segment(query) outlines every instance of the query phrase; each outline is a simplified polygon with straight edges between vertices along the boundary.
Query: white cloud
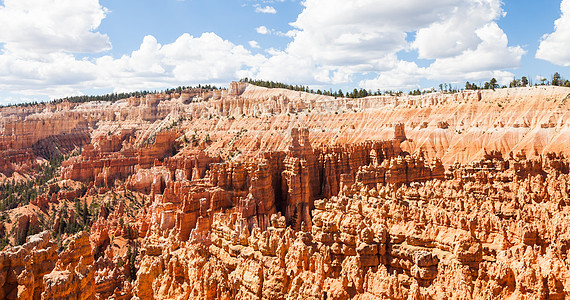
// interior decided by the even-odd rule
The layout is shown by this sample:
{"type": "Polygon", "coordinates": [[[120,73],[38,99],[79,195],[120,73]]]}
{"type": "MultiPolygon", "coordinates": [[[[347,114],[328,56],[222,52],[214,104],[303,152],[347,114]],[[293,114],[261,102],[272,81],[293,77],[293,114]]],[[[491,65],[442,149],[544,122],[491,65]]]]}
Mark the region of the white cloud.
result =
{"type": "Polygon", "coordinates": [[[105,17],[107,11],[99,4],[98,0],[61,0],[53,1],[31,0],[4,0],[4,6],[0,6],[0,42],[5,43],[4,49],[14,52],[24,52],[45,53],[61,51],[74,52],[97,52],[110,49],[111,45],[108,36],[94,31],[105,17]]]}
{"type": "Polygon", "coordinates": [[[249,76],[256,71],[256,66],[262,63],[266,58],[261,55],[254,55],[242,46],[233,44],[213,33],[205,33],[198,37],[194,37],[188,34],[183,34],[174,43],[163,45],[159,44],[153,36],[146,36],[139,50],[132,52],[130,56],[124,56],[119,59],[114,59],[108,56],[103,57],[97,60],[96,65],[102,79],[101,85],[107,85],[111,82],[122,90],[129,91],[152,87],[165,87],[196,82],[223,84],[240,77],[249,76]]]}
{"type": "Polygon", "coordinates": [[[437,58],[429,67],[421,68],[412,62],[400,61],[395,68],[385,72],[381,72],[377,79],[361,81],[361,86],[370,89],[388,90],[393,89],[412,89],[419,88],[418,82],[423,78],[438,81],[458,83],[469,81],[483,80],[487,81],[494,77],[502,84],[508,84],[514,77],[513,73],[501,70],[518,66],[525,51],[520,47],[509,47],[506,34],[493,21],[475,30],[476,38],[480,40],[475,49],[467,49],[454,56],[449,56],[443,52],[442,58],[437,58]]]}
{"type": "Polygon", "coordinates": [[[354,67],[360,71],[373,71],[384,67],[384,61],[386,57],[395,52],[404,49],[406,45],[406,36],[405,31],[400,29],[404,25],[402,21],[396,18],[392,18],[390,10],[394,10],[396,5],[380,5],[371,1],[351,1],[333,0],[329,1],[317,0],[308,0],[303,3],[305,8],[296,21],[292,25],[298,30],[287,50],[292,56],[309,56],[319,64],[329,68],[354,67]]]}
{"type": "Polygon", "coordinates": [[[419,68],[415,62],[399,61],[395,67],[389,71],[383,72],[375,79],[361,81],[360,86],[366,89],[375,90],[379,89],[383,91],[388,90],[415,89],[420,87],[418,83],[419,80],[426,75],[426,68],[419,68]]]}
{"type": "Polygon", "coordinates": [[[265,26],[260,26],[256,28],[256,32],[263,35],[271,34],[271,31],[265,26]]]}
{"type": "Polygon", "coordinates": [[[256,28],[255,27],[256,32],[263,35],[274,35],[282,37],[294,38],[297,34],[300,31],[295,29],[284,32],[277,30],[268,28],[265,26],[260,26],[256,28]]]}
{"type": "MultiPolygon", "coordinates": [[[[97,30],[107,11],[95,0],[55,0],[48,4],[41,0],[6,0],[0,8],[0,64],[0,90],[31,95],[48,95],[55,97],[80,93],[87,89],[114,88],[118,91],[159,88],[200,83],[224,84],[231,80],[247,76],[281,81],[295,84],[316,85],[345,84],[363,76],[374,79],[360,81],[360,86],[372,89],[416,89],[422,80],[461,81],[473,81],[495,77],[501,82],[513,77],[507,70],[518,67],[525,50],[517,46],[509,46],[507,37],[495,21],[504,15],[500,0],[401,0],[396,2],[384,0],[306,0],[300,3],[305,7],[289,31],[283,32],[260,26],[255,29],[258,34],[288,37],[292,39],[285,49],[265,49],[264,55],[255,55],[243,46],[234,44],[213,33],[206,33],[196,37],[184,34],[170,44],[160,44],[154,36],[146,36],[138,49],[120,57],[104,56],[80,59],[75,56],[76,52],[96,53],[111,48],[109,38],[97,30]],[[417,51],[419,57],[428,60],[428,65],[418,66],[417,62],[400,60],[397,55],[405,51],[417,51]]],[[[253,39],[245,45],[249,48],[261,48],[253,39]]],[[[563,22],[559,20],[556,28],[562,28],[563,22]]]]}
{"type": "Polygon", "coordinates": [[[449,57],[439,58],[428,68],[428,72],[433,79],[444,80],[452,80],[460,78],[470,80],[474,80],[483,78],[488,79],[497,74],[502,74],[501,78],[506,76],[512,79],[512,73],[496,73],[500,70],[514,68],[520,65],[521,58],[526,52],[520,47],[509,47],[507,36],[499,27],[496,23],[492,22],[480,27],[475,31],[477,38],[481,40],[476,46],[476,48],[468,49],[455,56],[449,57]]]}
{"type": "Polygon", "coordinates": [[[570,66],[570,53],[568,50],[568,45],[570,45],[570,0],[563,0],[561,3],[561,17],[555,21],[554,32],[550,34],[545,34],[543,37],[536,54],[536,58],[542,59],[558,65],[566,66],[570,66]]]}
{"type": "Polygon", "coordinates": [[[302,56],[294,57],[284,51],[280,51],[273,49],[269,49],[268,52],[270,56],[266,61],[262,63],[256,75],[257,78],[267,79],[296,84],[308,84],[314,81],[315,67],[314,69],[315,61],[308,57],[302,56]]]}
{"type": "Polygon", "coordinates": [[[287,37],[291,38],[295,37],[295,35],[300,31],[296,30],[290,30],[286,32],[276,31],[275,34],[279,36],[287,37]]]}
{"type": "Polygon", "coordinates": [[[53,98],[81,94],[83,90],[90,88],[98,89],[111,88],[118,92],[146,89],[156,89],[200,82],[204,83],[223,84],[235,79],[247,76],[251,77],[256,70],[256,66],[261,64],[266,59],[261,55],[254,55],[242,46],[234,44],[212,33],[205,33],[198,37],[184,34],[171,44],[162,45],[152,36],[146,36],[139,49],[117,59],[110,56],[104,56],[94,60],[79,60],[71,54],[60,52],[42,56],[42,61],[19,57],[11,53],[0,55],[0,90],[16,92],[26,95],[48,95],[53,98]]]}
{"type": "Polygon", "coordinates": [[[535,83],[538,84],[545,82],[549,79],[548,78],[540,75],[537,75],[535,78],[535,83]]]}
{"type": "Polygon", "coordinates": [[[4,43],[0,52],[0,90],[4,91],[30,95],[45,95],[60,96],[80,93],[81,87],[77,83],[96,80],[97,76],[94,64],[86,60],[78,60],[72,53],[76,52],[93,53],[109,49],[111,45],[108,36],[95,31],[107,13],[106,9],[100,6],[98,0],[62,0],[52,1],[30,0],[5,0],[0,7],[0,43],[4,43]]]}
{"type": "Polygon", "coordinates": [[[276,14],[277,12],[275,8],[271,6],[266,6],[264,7],[257,4],[253,7],[255,7],[255,12],[257,13],[272,14],[276,14]]]}
{"type": "Polygon", "coordinates": [[[213,33],[205,33],[197,38],[185,33],[172,43],[161,45],[154,36],[146,36],[138,49],[119,58],[106,55],[98,58],[77,58],[75,52],[98,52],[108,49],[111,45],[108,37],[96,31],[106,13],[106,9],[100,6],[97,0],[59,0],[46,2],[41,0],[5,0],[4,6],[0,5],[0,90],[23,95],[47,95],[53,98],[79,94],[88,89],[115,89],[115,91],[130,91],[142,89],[152,89],[200,83],[226,84],[230,81],[246,76],[251,76],[266,59],[263,55],[254,55],[242,46],[233,44],[213,33]]]}
{"type": "Polygon", "coordinates": [[[418,50],[419,58],[426,59],[433,59],[449,57],[460,55],[467,50],[476,48],[482,42],[476,31],[484,24],[489,24],[502,15],[501,1],[464,1],[463,5],[454,7],[452,12],[444,18],[418,30],[415,41],[413,43],[413,47],[418,50]]]}
{"type": "Polygon", "coordinates": [[[286,72],[278,72],[279,68],[286,70],[300,60],[310,64],[310,68],[303,68],[313,76],[305,84],[332,84],[352,81],[356,74],[378,74],[377,79],[361,81],[360,85],[370,87],[376,83],[378,87],[397,88],[415,88],[422,79],[463,81],[467,79],[486,79],[494,75],[506,78],[513,75],[503,70],[519,67],[524,50],[519,47],[510,47],[506,36],[494,21],[505,15],[501,0],[403,0],[394,2],[385,0],[357,0],[353,1],[337,0],[307,0],[301,3],[305,8],[292,25],[296,31],[291,32],[292,41],[277,59],[272,57],[261,68],[260,74],[269,74],[285,78],[293,77],[286,72]],[[419,58],[432,60],[431,65],[421,68],[414,62],[402,61],[397,58],[398,52],[416,50],[419,58]],[[411,43],[409,34],[415,35],[411,43]],[[283,64],[273,66],[269,62],[283,64]],[[397,76],[407,79],[393,79],[397,76]]]}
{"type": "MultiPolygon", "coordinates": [[[[364,74],[377,74],[376,78],[360,82],[360,86],[375,89],[407,89],[420,87],[419,82],[425,79],[452,82],[486,80],[494,76],[501,82],[511,79],[514,75],[506,70],[519,67],[524,50],[518,46],[509,46],[507,36],[495,22],[505,15],[501,0],[403,0],[395,2],[384,0],[307,0],[301,3],[305,8],[292,25],[294,29],[286,34],[294,39],[285,50],[274,53],[260,68],[260,77],[306,84],[332,84],[347,83],[364,74]],[[415,62],[398,59],[398,54],[404,51],[417,51],[418,58],[428,60],[428,66],[420,67],[415,62]]],[[[264,27],[259,27],[258,33],[282,35],[264,27]]]]}

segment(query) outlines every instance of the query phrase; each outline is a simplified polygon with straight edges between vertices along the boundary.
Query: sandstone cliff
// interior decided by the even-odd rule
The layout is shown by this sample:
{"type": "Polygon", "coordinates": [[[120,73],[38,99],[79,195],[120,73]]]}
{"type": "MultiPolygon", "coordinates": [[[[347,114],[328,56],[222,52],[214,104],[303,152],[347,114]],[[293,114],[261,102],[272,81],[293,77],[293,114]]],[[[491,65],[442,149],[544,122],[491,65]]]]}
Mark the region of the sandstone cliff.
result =
{"type": "Polygon", "coordinates": [[[423,151],[429,159],[439,157],[446,166],[457,161],[463,163],[482,158],[484,151],[496,150],[506,155],[523,151],[529,156],[536,157],[551,152],[569,154],[563,142],[568,140],[568,97],[570,90],[566,88],[545,86],[523,88],[476,91],[464,91],[454,94],[433,93],[420,96],[383,96],[354,99],[337,98],[279,89],[267,89],[237,82],[227,91],[188,90],[181,94],[160,94],[122,100],[112,103],[92,102],[81,104],[66,103],[46,104],[23,108],[0,108],[0,149],[3,159],[0,165],[0,172],[9,177],[33,156],[48,158],[88,144],[90,138],[132,129],[137,132],[136,140],[139,144],[147,140],[164,128],[181,125],[186,131],[186,137],[204,137],[207,133],[211,142],[203,147],[211,154],[239,148],[242,155],[253,156],[265,151],[285,151],[292,128],[303,126],[311,131],[311,143],[330,145],[389,139],[394,124],[401,123],[405,125],[409,140],[403,144],[403,149],[411,153],[423,151]]]}
{"type": "Polygon", "coordinates": [[[190,89],[178,94],[156,94],[109,103],[64,103],[0,109],[0,180],[7,184],[0,194],[1,205],[13,201],[0,216],[0,242],[17,243],[13,235],[49,230],[29,237],[22,246],[8,246],[0,252],[0,298],[17,299],[336,299],[565,298],[570,288],[568,277],[570,165],[568,157],[568,88],[539,87],[395,97],[387,96],[347,99],[234,83],[226,90],[190,89]],[[39,194],[27,203],[13,203],[16,196],[11,179],[32,182],[45,160],[74,150],[50,180],[35,189],[39,194]]]}

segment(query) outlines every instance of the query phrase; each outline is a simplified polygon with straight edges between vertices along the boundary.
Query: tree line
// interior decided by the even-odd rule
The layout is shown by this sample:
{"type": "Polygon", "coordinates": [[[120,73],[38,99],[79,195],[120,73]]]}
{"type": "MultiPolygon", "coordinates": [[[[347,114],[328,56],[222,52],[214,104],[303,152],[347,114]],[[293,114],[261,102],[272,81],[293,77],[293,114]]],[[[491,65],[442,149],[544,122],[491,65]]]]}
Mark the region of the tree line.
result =
{"type": "MultiPolygon", "coordinates": [[[[340,89],[337,91],[321,89],[316,90],[303,85],[295,85],[272,81],[253,79],[245,77],[239,81],[262,87],[271,88],[280,88],[334,97],[359,98],[370,96],[378,96],[382,95],[399,96],[403,94],[402,90],[396,91],[380,91],[379,89],[375,91],[355,88],[352,91],[344,92],[340,89]]],[[[77,103],[83,103],[97,101],[113,102],[132,97],[141,97],[151,94],[166,93],[164,94],[180,93],[185,90],[196,89],[202,89],[207,91],[222,90],[226,88],[209,85],[203,85],[199,84],[195,87],[189,86],[181,86],[174,88],[157,91],[144,90],[140,91],[123,93],[112,93],[101,95],[92,95],[74,96],[51,100],[49,103],[55,104],[64,102],[77,103]]],[[[570,87],[570,80],[565,79],[557,72],[552,75],[551,80],[545,78],[541,78],[539,83],[534,83],[525,76],[519,79],[515,78],[509,85],[510,88],[531,86],[546,85],[570,87]]],[[[466,90],[481,90],[488,89],[507,88],[507,85],[499,85],[496,78],[492,78],[480,85],[467,81],[464,88],[466,90]]],[[[440,92],[447,93],[453,93],[462,90],[447,83],[440,83],[439,88],[440,92]]],[[[33,106],[44,103],[30,102],[14,104],[0,105],[0,108],[5,107],[24,107],[33,106]]],[[[420,95],[438,91],[434,88],[423,90],[417,89],[409,91],[408,95],[420,95]]]]}
{"type": "Polygon", "coordinates": [[[195,87],[189,86],[180,86],[176,88],[172,88],[158,91],[157,90],[153,91],[146,90],[126,93],[112,93],[103,95],[87,96],[79,96],[67,97],[59,99],[53,100],[52,103],[58,103],[66,101],[73,103],[82,103],[96,101],[101,101],[112,102],[133,97],[142,97],[151,94],[157,94],[162,93],[170,95],[170,94],[177,93],[179,94],[186,90],[195,89],[202,89],[208,91],[222,89],[210,84],[204,85],[199,84],[195,87]]]}
{"type": "MultiPolygon", "coordinates": [[[[357,98],[361,98],[369,96],[375,96],[384,95],[399,96],[404,93],[401,91],[387,91],[381,92],[380,90],[374,91],[356,88],[349,92],[344,93],[340,88],[337,92],[330,90],[310,89],[308,86],[287,84],[279,82],[246,78],[240,79],[240,82],[244,82],[263,87],[270,88],[280,88],[316,94],[336,97],[357,98]]],[[[479,90],[507,88],[507,85],[500,85],[495,77],[479,85],[467,81],[463,90],[479,90]]],[[[565,79],[557,72],[552,75],[551,81],[545,78],[540,78],[540,84],[535,83],[534,86],[543,85],[561,86],[570,87],[570,80],[565,79]]],[[[519,79],[516,78],[508,84],[510,88],[519,87],[533,86],[532,82],[528,77],[524,76],[519,79]]],[[[449,83],[439,83],[439,91],[443,93],[454,93],[458,92],[462,89],[449,83]]],[[[408,95],[422,95],[428,93],[437,92],[435,88],[423,90],[417,89],[409,91],[408,95]]]]}
{"type": "Polygon", "coordinates": [[[10,210],[11,209],[28,204],[33,199],[47,191],[47,184],[56,174],[64,159],[64,155],[62,155],[49,159],[49,162],[38,167],[36,171],[37,177],[33,180],[18,182],[13,180],[0,183],[0,211],[10,210]]]}
{"type": "MultiPolygon", "coordinates": [[[[169,94],[177,93],[179,94],[183,91],[193,89],[202,89],[206,91],[219,90],[224,88],[209,84],[205,85],[198,84],[196,87],[188,86],[180,86],[176,88],[172,88],[163,90],[153,90],[155,91],[146,90],[122,93],[112,93],[101,95],[87,95],[66,97],[49,101],[48,103],[55,104],[64,102],[77,103],[84,103],[98,101],[109,102],[113,102],[134,97],[142,97],[151,94],[156,94],[160,93],[169,94]]],[[[34,106],[40,104],[36,101],[29,102],[14,104],[0,105],[0,107],[25,107],[34,106]]]]}
{"type": "MultiPolygon", "coordinates": [[[[534,86],[548,86],[546,85],[555,86],[559,86],[570,87],[570,81],[564,78],[556,71],[551,77],[550,81],[546,78],[540,78],[539,81],[541,83],[534,83],[525,76],[521,77],[520,79],[514,78],[509,84],[509,88],[523,87],[534,86]]],[[[466,82],[465,87],[466,90],[477,90],[488,89],[507,88],[507,85],[500,86],[495,78],[492,78],[490,81],[486,82],[482,85],[477,85],[473,83],[466,82]]]]}
{"type": "Polygon", "coordinates": [[[321,90],[319,89],[315,90],[308,87],[309,86],[287,84],[279,82],[272,81],[268,81],[256,79],[252,79],[245,77],[239,81],[262,87],[271,88],[279,88],[321,95],[336,97],[357,98],[361,98],[369,96],[392,95],[400,95],[404,93],[401,91],[385,91],[383,92],[379,90],[374,91],[361,88],[360,89],[354,88],[352,91],[344,92],[340,89],[337,91],[332,91],[332,89],[326,90],[321,90]]]}

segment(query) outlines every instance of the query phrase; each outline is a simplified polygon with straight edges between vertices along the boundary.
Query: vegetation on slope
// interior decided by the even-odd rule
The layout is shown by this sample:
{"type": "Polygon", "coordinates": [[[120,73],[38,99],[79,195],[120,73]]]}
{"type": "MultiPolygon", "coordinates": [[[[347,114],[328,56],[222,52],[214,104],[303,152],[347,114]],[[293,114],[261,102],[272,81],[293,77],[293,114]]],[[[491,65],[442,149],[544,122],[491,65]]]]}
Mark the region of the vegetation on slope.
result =
{"type": "MultiPolygon", "coordinates": [[[[294,85],[278,82],[246,78],[240,79],[240,82],[244,82],[258,86],[269,88],[280,88],[316,94],[336,97],[359,98],[370,96],[387,95],[395,95],[399,96],[404,93],[401,91],[387,91],[381,92],[380,90],[374,91],[354,88],[351,92],[343,93],[342,89],[335,92],[331,90],[327,91],[318,89],[318,90],[311,89],[307,86],[299,85],[294,85]]],[[[541,78],[539,83],[534,84],[525,76],[519,79],[515,78],[510,82],[508,87],[512,88],[519,87],[546,85],[570,87],[570,80],[566,80],[557,72],[552,75],[552,79],[541,78]]],[[[468,80],[465,84],[465,90],[479,90],[507,88],[507,85],[500,86],[496,78],[492,78],[482,84],[470,83],[468,80]]],[[[441,93],[455,93],[460,91],[460,88],[449,83],[442,83],[438,86],[441,93]]],[[[408,95],[420,95],[437,91],[435,88],[424,90],[417,89],[409,91],[408,95]]]]}
{"type": "MultiPolygon", "coordinates": [[[[337,97],[357,98],[361,98],[369,96],[375,96],[382,95],[382,91],[378,90],[374,92],[369,90],[368,91],[362,88],[358,89],[354,88],[352,92],[348,92],[344,93],[340,88],[338,91],[327,90],[323,90],[317,89],[318,90],[311,89],[307,86],[294,85],[271,81],[252,79],[246,77],[240,80],[240,82],[245,82],[254,85],[262,87],[271,88],[280,88],[322,95],[337,97]]],[[[401,91],[394,92],[390,91],[385,91],[384,94],[397,95],[403,94],[401,91]]]]}
{"type": "MultiPolygon", "coordinates": [[[[272,81],[253,79],[245,77],[239,81],[267,88],[280,88],[316,94],[336,97],[357,98],[384,95],[399,96],[404,93],[401,91],[380,91],[379,89],[375,91],[355,88],[352,91],[344,92],[340,89],[338,91],[319,89],[315,90],[303,85],[295,85],[272,81]]],[[[126,93],[112,93],[101,95],[93,95],[73,96],[52,100],[51,103],[59,103],[63,102],[78,103],[83,103],[97,101],[113,102],[132,97],[141,97],[151,94],[166,93],[164,94],[180,93],[185,90],[194,89],[202,89],[208,91],[223,89],[223,87],[217,87],[213,85],[199,85],[195,87],[189,86],[181,86],[161,91],[150,91],[146,90],[126,93]]],[[[545,78],[541,78],[539,83],[534,84],[525,76],[519,79],[514,79],[509,84],[509,88],[520,87],[546,85],[570,87],[570,80],[565,79],[557,72],[552,75],[551,80],[545,78]]],[[[507,85],[500,86],[495,77],[487,82],[478,85],[474,83],[467,81],[464,88],[466,90],[477,90],[507,88],[507,85]]],[[[454,93],[463,89],[448,83],[442,83],[438,86],[441,93],[454,93]]],[[[5,107],[26,107],[41,104],[36,101],[30,102],[4,105],[0,105],[0,108],[5,107]]],[[[420,95],[438,91],[435,88],[421,90],[417,89],[409,91],[408,95],[420,95]]]]}
{"type": "MultiPolygon", "coordinates": [[[[49,102],[55,104],[64,102],[77,103],[83,103],[97,101],[114,102],[116,101],[133,97],[142,97],[151,94],[166,93],[164,94],[180,93],[183,91],[191,89],[202,89],[208,91],[223,89],[223,88],[210,85],[199,85],[195,87],[189,86],[180,86],[176,88],[168,89],[161,91],[150,91],[146,90],[133,92],[123,93],[112,93],[101,95],[90,95],[74,96],[51,100],[53,101],[49,102]]],[[[34,102],[30,102],[15,104],[4,105],[0,106],[1,107],[26,107],[40,104],[36,101],[34,102]]]]}
{"type": "Polygon", "coordinates": [[[30,201],[38,196],[47,192],[47,182],[51,180],[56,174],[64,159],[64,155],[60,155],[49,160],[46,164],[39,166],[35,173],[38,175],[33,180],[18,182],[11,181],[3,183],[0,183],[0,211],[3,211],[29,204],[30,201]]]}

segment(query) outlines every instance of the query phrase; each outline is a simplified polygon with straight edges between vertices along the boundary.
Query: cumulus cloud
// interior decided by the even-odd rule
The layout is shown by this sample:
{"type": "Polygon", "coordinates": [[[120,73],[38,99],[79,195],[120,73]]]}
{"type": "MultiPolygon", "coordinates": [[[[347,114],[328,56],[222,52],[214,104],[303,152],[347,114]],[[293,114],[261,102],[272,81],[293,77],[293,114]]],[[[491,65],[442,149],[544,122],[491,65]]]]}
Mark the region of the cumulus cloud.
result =
{"type": "Polygon", "coordinates": [[[538,83],[543,83],[547,81],[548,79],[548,78],[541,75],[537,75],[535,78],[535,82],[538,83]]]}
{"type": "MultiPolygon", "coordinates": [[[[301,3],[305,8],[292,25],[296,31],[291,31],[293,40],[279,56],[278,61],[284,64],[285,69],[300,60],[312,62],[312,70],[306,70],[314,75],[308,83],[323,84],[350,82],[359,74],[377,74],[376,79],[361,81],[360,86],[391,88],[415,88],[421,79],[453,80],[482,79],[489,75],[512,76],[503,70],[519,67],[524,50],[519,47],[509,47],[507,37],[495,21],[505,15],[501,0],[404,0],[395,2],[384,0],[358,0],[354,1],[334,0],[307,0],[301,3]],[[411,62],[398,59],[398,54],[405,51],[417,51],[418,58],[430,60],[430,66],[422,68],[411,62]],[[392,78],[392,76],[409,77],[403,81],[392,78]]],[[[287,72],[270,72],[280,67],[268,64],[278,60],[271,58],[261,68],[261,74],[269,74],[288,79],[287,72]]]]}
{"type": "MultiPolygon", "coordinates": [[[[213,33],[205,33],[199,36],[184,34],[172,43],[162,44],[153,36],[146,36],[138,49],[119,57],[100,54],[83,59],[77,58],[76,52],[99,53],[111,47],[109,37],[97,30],[108,11],[95,0],[55,0],[46,5],[40,0],[6,0],[0,9],[0,89],[30,95],[48,95],[55,97],[81,93],[85,89],[104,89],[113,88],[117,91],[130,91],[140,89],[154,89],[202,82],[220,84],[246,76],[282,81],[294,84],[326,85],[352,83],[359,78],[373,78],[360,81],[358,85],[370,89],[419,89],[419,82],[425,79],[451,82],[485,80],[495,76],[501,83],[513,76],[508,70],[518,67],[525,52],[521,47],[509,45],[507,36],[495,22],[504,15],[500,0],[402,0],[398,1],[378,0],[306,0],[302,2],[303,10],[286,33],[261,26],[254,28],[258,34],[288,37],[292,41],[283,49],[265,49],[264,55],[252,53],[242,45],[237,45],[213,33]],[[398,57],[402,52],[417,53],[418,58],[428,60],[422,66],[398,57]]],[[[565,25],[564,17],[557,21],[556,32],[544,38],[541,49],[546,49],[550,41],[557,39],[562,46],[566,42],[555,36],[565,25]]],[[[246,44],[251,49],[261,47],[253,40],[246,44]]],[[[563,0],[563,7],[569,6],[570,0],[563,0]]],[[[261,10],[271,7],[258,5],[261,10]]]]}
{"type": "Polygon", "coordinates": [[[205,33],[198,37],[184,34],[170,44],[161,45],[154,36],[146,36],[138,49],[120,57],[104,56],[80,59],[75,54],[79,52],[87,52],[96,53],[110,48],[111,44],[107,35],[97,32],[97,28],[107,12],[96,0],[59,0],[46,2],[39,0],[6,0],[0,8],[0,44],[2,48],[0,55],[0,90],[26,95],[47,95],[53,98],[80,94],[87,89],[113,89],[117,91],[128,91],[161,88],[200,82],[218,84],[225,84],[229,81],[253,74],[266,58],[261,55],[254,55],[242,46],[233,44],[213,33],[205,33]]]}
{"type": "MultiPolygon", "coordinates": [[[[433,79],[447,80],[461,77],[470,80],[480,79],[482,78],[489,79],[499,70],[517,67],[520,63],[521,57],[526,53],[520,46],[512,47],[508,47],[508,40],[506,35],[495,22],[491,22],[478,29],[475,31],[477,38],[481,40],[474,49],[469,48],[457,55],[450,57],[438,58],[429,68],[428,74],[432,74],[433,79]]],[[[512,75],[510,72],[507,76],[512,80],[512,75]]],[[[502,77],[507,74],[504,72],[502,77]]]]}
{"type": "Polygon", "coordinates": [[[49,95],[53,97],[59,97],[72,94],[80,94],[80,83],[96,80],[97,78],[95,67],[90,61],[78,60],[72,55],[60,52],[47,54],[42,55],[42,59],[32,59],[9,52],[4,54],[0,55],[0,90],[21,93],[27,95],[49,95]]]}
{"type": "Polygon", "coordinates": [[[526,52],[520,47],[509,47],[506,34],[500,29],[496,23],[491,22],[475,31],[476,36],[480,41],[474,49],[468,49],[454,56],[443,55],[427,67],[419,68],[416,63],[400,60],[395,67],[382,73],[375,79],[362,81],[360,85],[365,88],[387,90],[402,89],[406,90],[420,88],[418,82],[422,79],[436,80],[445,82],[460,79],[464,81],[488,80],[494,77],[502,84],[508,84],[515,76],[510,72],[501,70],[520,65],[521,56],[526,52]]]}
{"type": "Polygon", "coordinates": [[[255,7],[255,12],[257,13],[272,14],[276,14],[277,12],[275,8],[271,6],[266,6],[264,7],[257,4],[253,7],[255,7]]]}
{"type": "MultiPolygon", "coordinates": [[[[128,65],[124,68],[122,62],[118,62],[122,68],[120,70],[132,76],[131,70],[146,64],[150,66],[142,70],[153,70],[169,79],[170,83],[195,82],[202,82],[225,83],[236,78],[242,70],[254,68],[264,57],[260,55],[253,55],[241,45],[235,45],[213,33],[205,33],[198,37],[194,37],[188,34],[182,34],[175,42],[162,46],[151,36],[146,37],[139,51],[144,51],[145,44],[149,44],[150,53],[141,55],[136,51],[129,57],[120,58],[128,65]]],[[[139,73],[144,77],[145,73],[139,73]]]]}
{"type": "Polygon", "coordinates": [[[110,49],[111,44],[107,35],[94,31],[105,17],[107,11],[100,5],[98,0],[61,0],[53,1],[31,0],[4,0],[4,6],[0,6],[0,41],[6,44],[4,48],[13,52],[38,52],[45,53],[61,51],[74,52],[98,52],[110,49]]]}
{"type": "Polygon", "coordinates": [[[5,0],[0,7],[0,43],[3,43],[0,59],[0,90],[22,93],[30,95],[48,95],[60,96],[79,93],[79,87],[72,87],[80,82],[95,80],[97,75],[93,63],[86,60],[79,60],[71,53],[95,53],[110,49],[111,45],[108,36],[96,31],[107,12],[96,0],[59,0],[55,1],[27,0],[5,0]]]}
{"type": "Polygon", "coordinates": [[[566,66],[570,66],[570,53],[568,50],[568,45],[570,45],[570,0],[563,0],[561,3],[561,17],[555,21],[553,33],[544,35],[537,51],[536,58],[542,59],[558,65],[566,66]]]}
{"type": "Polygon", "coordinates": [[[248,76],[256,72],[256,66],[266,59],[261,55],[254,55],[242,46],[233,44],[213,33],[205,33],[198,37],[194,37],[188,34],[183,34],[173,43],[162,45],[152,36],[146,36],[139,49],[134,51],[129,55],[125,55],[118,59],[108,56],[100,57],[94,64],[98,74],[97,79],[91,83],[98,87],[109,87],[111,82],[116,91],[129,91],[142,89],[166,87],[199,82],[203,83],[224,84],[237,78],[248,76]]]}
{"type": "Polygon", "coordinates": [[[52,97],[60,97],[78,94],[85,88],[113,88],[118,92],[145,89],[161,88],[199,82],[206,83],[223,84],[241,77],[250,76],[265,59],[262,55],[254,55],[242,46],[234,44],[212,33],[204,33],[198,38],[185,33],[172,43],[162,45],[152,36],[146,36],[138,49],[117,59],[110,56],[103,56],[95,60],[78,60],[73,55],[61,52],[45,55],[42,61],[17,57],[11,54],[0,55],[0,89],[16,91],[29,95],[48,95],[52,97]]]}
{"type": "Polygon", "coordinates": [[[465,1],[463,5],[450,8],[454,11],[448,15],[444,19],[431,23],[428,27],[421,28],[417,31],[416,38],[412,45],[418,52],[418,57],[422,59],[433,59],[449,57],[460,55],[465,51],[476,48],[482,41],[477,31],[482,25],[491,23],[502,15],[501,2],[497,1],[465,1]]]}
{"type": "Polygon", "coordinates": [[[260,26],[255,28],[256,32],[263,35],[274,35],[282,37],[293,38],[296,36],[299,31],[295,29],[284,32],[277,30],[268,28],[265,26],[260,26]]]}
{"type": "Polygon", "coordinates": [[[418,82],[421,78],[426,76],[427,70],[424,68],[419,68],[415,62],[399,61],[394,68],[388,71],[382,72],[376,79],[364,80],[360,82],[360,86],[366,89],[374,90],[378,89],[383,90],[387,90],[416,89],[420,87],[418,82]]]}
{"type": "Polygon", "coordinates": [[[266,61],[262,62],[258,72],[255,74],[257,78],[261,78],[275,80],[283,82],[302,84],[307,84],[311,82],[314,82],[315,70],[314,66],[316,62],[309,57],[303,56],[294,57],[286,52],[273,49],[268,50],[269,57],[266,61]]]}
{"type": "Polygon", "coordinates": [[[256,28],[256,32],[263,35],[271,34],[271,31],[265,26],[260,26],[256,28]]]}

